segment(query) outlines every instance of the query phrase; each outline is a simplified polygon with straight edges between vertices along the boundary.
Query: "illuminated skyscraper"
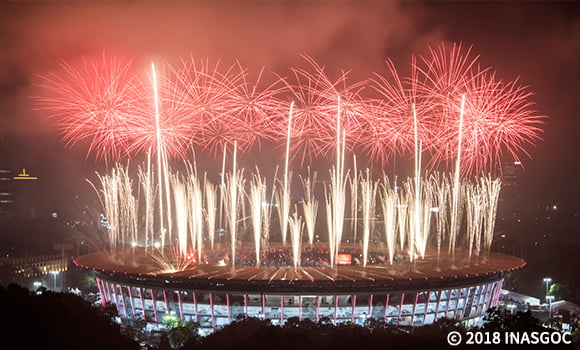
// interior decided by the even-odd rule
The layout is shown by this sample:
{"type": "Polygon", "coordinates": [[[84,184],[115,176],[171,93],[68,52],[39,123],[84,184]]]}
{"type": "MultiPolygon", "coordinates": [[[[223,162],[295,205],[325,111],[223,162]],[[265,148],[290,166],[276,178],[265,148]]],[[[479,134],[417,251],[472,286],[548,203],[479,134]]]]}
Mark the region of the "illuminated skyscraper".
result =
{"type": "Polygon", "coordinates": [[[512,216],[516,216],[518,211],[518,204],[521,204],[521,193],[518,184],[520,180],[522,171],[523,170],[521,162],[517,161],[513,162],[503,162],[501,165],[502,173],[501,171],[502,188],[499,200],[498,216],[508,218],[512,216]]]}
{"type": "Polygon", "coordinates": [[[32,176],[26,169],[22,169],[17,175],[13,177],[15,191],[17,195],[16,200],[15,213],[18,218],[29,220],[37,219],[38,195],[38,179],[36,176],[32,176]]]}

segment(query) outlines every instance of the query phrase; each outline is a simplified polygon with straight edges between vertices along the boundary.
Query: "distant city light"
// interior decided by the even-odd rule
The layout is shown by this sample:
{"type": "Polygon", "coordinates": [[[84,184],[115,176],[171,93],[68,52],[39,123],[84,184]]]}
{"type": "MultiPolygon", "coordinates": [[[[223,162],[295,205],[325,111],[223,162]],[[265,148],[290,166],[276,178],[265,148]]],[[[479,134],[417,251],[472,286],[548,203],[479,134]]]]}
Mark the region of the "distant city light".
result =
{"type": "Polygon", "coordinates": [[[16,180],[37,180],[38,178],[39,177],[34,177],[29,175],[26,171],[26,169],[22,169],[21,173],[17,174],[19,175],[13,178],[16,180]]]}

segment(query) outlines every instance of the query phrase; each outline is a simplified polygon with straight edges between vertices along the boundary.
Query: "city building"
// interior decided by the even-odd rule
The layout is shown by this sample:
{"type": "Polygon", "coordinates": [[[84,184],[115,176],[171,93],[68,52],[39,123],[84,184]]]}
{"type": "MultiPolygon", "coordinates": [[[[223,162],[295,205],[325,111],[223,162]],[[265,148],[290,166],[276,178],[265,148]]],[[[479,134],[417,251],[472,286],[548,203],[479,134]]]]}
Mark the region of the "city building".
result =
{"type": "Polygon", "coordinates": [[[15,216],[20,219],[33,220],[38,217],[38,198],[39,188],[38,177],[30,174],[30,173],[27,169],[23,168],[12,178],[16,196],[15,211],[15,216]]]}
{"type": "Polygon", "coordinates": [[[12,172],[4,166],[0,160],[0,220],[12,218],[15,213],[15,205],[16,197],[14,191],[14,183],[12,172]]]}
{"type": "Polygon", "coordinates": [[[502,189],[499,197],[498,210],[497,214],[500,218],[509,219],[517,215],[522,210],[518,206],[521,202],[521,195],[519,185],[519,183],[523,169],[521,162],[517,161],[510,162],[505,162],[501,163],[501,181],[502,189]]]}

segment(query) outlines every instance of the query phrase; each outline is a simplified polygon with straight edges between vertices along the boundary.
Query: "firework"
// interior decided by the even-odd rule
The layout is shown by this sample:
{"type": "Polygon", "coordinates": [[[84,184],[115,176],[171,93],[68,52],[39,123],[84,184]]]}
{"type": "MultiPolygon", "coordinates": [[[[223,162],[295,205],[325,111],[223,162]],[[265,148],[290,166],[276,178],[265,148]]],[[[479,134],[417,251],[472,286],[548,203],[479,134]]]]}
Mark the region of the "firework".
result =
{"type": "Polygon", "coordinates": [[[127,156],[127,149],[131,144],[131,137],[137,124],[135,116],[139,110],[134,101],[140,101],[141,97],[138,91],[141,86],[139,79],[131,72],[132,64],[130,60],[111,58],[104,55],[100,59],[90,62],[83,60],[81,67],[75,67],[67,63],[61,63],[61,72],[40,76],[41,81],[38,85],[48,91],[51,96],[36,97],[38,108],[50,112],[50,118],[54,120],[54,124],[61,134],[64,142],[67,146],[72,146],[83,141],[88,141],[88,153],[94,153],[96,158],[117,159],[122,156],[127,156]]]}
{"type": "Polygon", "coordinates": [[[304,197],[302,200],[305,224],[308,235],[309,244],[312,245],[314,241],[315,228],[319,202],[314,195],[314,189],[316,181],[317,175],[316,171],[311,177],[309,168],[309,175],[305,178],[301,177],[301,181],[303,186],[304,192],[304,197]]]}
{"type": "Polygon", "coordinates": [[[418,94],[428,96],[433,102],[433,111],[436,121],[433,127],[433,137],[440,141],[432,154],[431,164],[433,168],[442,163],[449,163],[458,156],[462,158],[461,163],[462,173],[466,175],[477,174],[485,170],[492,171],[494,165],[505,153],[519,161],[518,153],[527,154],[524,148],[540,139],[541,130],[539,126],[543,123],[544,116],[537,115],[529,98],[531,94],[526,87],[522,87],[515,81],[507,83],[496,79],[495,74],[490,68],[482,68],[478,63],[478,56],[471,56],[471,47],[464,49],[461,44],[455,44],[449,49],[442,43],[437,49],[430,48],[430,57],[421,57],[420,62],[412,64],[418,73],[418,94]],[[459,130],[459,115],[463,113],[463,126],[459,130]],[[464,110],[460,109],[464,102],[464,110]],[[458,149],[462,154],[458,155],[458,149]]]}
{"type": "Polygon", "coordinates": [[[498,79],[490,68],[481,69],[470,49],[455,44],[450,50],[443,45],[430,50],[429,56],[412,57],[410,77],[402,77],[392,61],[386,60],[387,76],[376,74],[371,80],[350,84],[344,70],[333,79],[320,64],[305,56],[309,68],[291,68],[290,78],[276,77],[270,85],[264,84],[264,68],[251,78],[248,70],[238,64],[223,69],[206,61],[183,60],[179,66],[151,64],[150,76],[142,78],[132,73],[131,61],[106,58],[77,67],[63,63],[62,74],[43,75],[41,85],[51,95],[37,98],[39,109],[47,110],[67,145],[89,143],[89,152],[98,158],[119,159],[145,153],[147,163],[138,169],[139,184],[133,182],[127,167],[114,166],[110,175],[99,176],[99,190],[112,252],[125,245],[154,245],[159,261],[170,260],[165,270],[185,269],[194,260],[199,263],[218,258],[244,262],[248,255],[239,241],[253,233],[254,253],[258,266],[270,236],[271,211],[276,207],[284,246],[289,231],[293,266],[299,268],[304,234],[313,245],[319,202],[314,193],[315,174],[302,179],[304,195],[300,212],[291,200],[293,159],[303,165],[321,157],[336,158],[323,189],[330,265],[334,265],[336,254],[342,252],[346,206],[350,200],[353,245],[361,244],[363,266],[372,262],[371,255],[380,249],[392,264],[400,253],[411,261],[424,256],[430,240],[435,242],[438,255],[445,244],[452,255],[464,237],[469,255],[490,248],[500,184],[489,175],[471,183],[461,179],[487,171],[502,157],[517,159],[540,138],[543,117],[534,112],[530,91],[517,81],[505,82],[498,79]],[[284,174],[267,180],[258,172],[247,180],[237,156],[283,140],[285,145],[284,174]],[[392,183],[386,176],[374,181],[368,168],[360,176],[355,152],[362,149],[370,160],[386,164],[392,156],[410,155],[414,160],[414,178],[392,183]],[[215,154],[223,152],[221,184],[212,184],[207,174],[198,177],[196,161],[186,163],[186,173],[172,172],[170,159],[186,159],[194,147],[215,154]],[[422,176],[424,158],[430,171],[451,166],[451,175],[422,176]],[[370,248],[373,233],[381,222],[384,235],[381,247],[370,248]],[[354,174],[345,168],[345,152],[353,152],[354,174]],[[216,228],[229,236],[229,243],[219,240],[214,248],[216,228]],[[358,218],[362,223],[362,243],[355,240],[358,218]],[[227,152],[232,152],[232,171],[226,172],[227,152]],[[209,257],[202,255],[207,238],[211,247],[209,257]],[[460,237],[462,225],[470,232],[460,237]],[[377,219],[376,211],[381,211],[382,220],[377,219]],[[269,195],[266,183],[273,184],[269,195]],[[364,97],[368,85],[372,93],[364,97]]]}
{"type": "Polygon", "coordinates": [[[360,183],[361,189],[361,196],[363,227],[363,266],[367,266],[368,256],[368,249],[371,231],[373,230],[376,200],[376,195],[378,186],[378,182],[372,180],[370,176],[370,172],[368,168],[364,177],[363,176],[360,183]]]}
{"type": "Polygon", "coordinates": [[[365,138],[365,142],[363,146],[367,151],[368,155],[384,164],[393,153],[397,152],[401,154],[410,153],[417,150],[417,142],[421,143],[424,150],[435,146],[437,139],[434,134],[436,123],[434,119],[434,102],[430,95],[419,94],[416,64],[412,64],[412,75],[411,79],[405,79],[400,76],[392,61],[387,60],[386,64],[390,75],[390,79],[375,73],[375,78],[371,81],[374,89],[384,99],[372,103],[373,126],[368,129],[369,133],[365,138]]]}
{"type": "Polygon", "coordinates": [[[226,119],[229,127],[232,131],[232,138],[237,141],[238,147],[241,152],[246,152],[250,150],[256,145],[260,148],[262,142],[271,142],[277,140],[276,128],[283,120],[287,112],[287,106],[278,98],[286,89],[284,85],[278,80],[262,89],[258,89],[264,73],[264,67],[260,70],[255,81],[249,81],[248,72],[238,64],[239,73],[234,80],[233,87],[225,98],[227,107],[227,115],[226,119]]]}
{"type": "Polygon", "coordinates": [[[130,136],[132,141],[128,151],[134,154],[152,151],[154,155],[160,150],[169,158],[185,158],[190,149],[192,137],[199,129],[199,125],[192,116],[188,103],[181,92],[180,82],[181,78],[180,73],[175,71],[172,67],[165,63],[159,73],[152,72],[148,77],[149,86],[154,85],[155,89],[140,89],[140,99],[134,102],[137,111],[134,116],[135,124],[130,136]]]}
{"type": "Polygon", "coordinates": [[[347,146],[350,151],[362,133],[362,121],[367,113],[366,106],[360,96],[360,92],[363,87],[363,83],[358,83],[351,85],[347,84],[348,73],[344,72],[335,80],[331,80],[326,74],[323,67],[319,65],[311,58],[304,56],[307,62],[311,65],[313,72],[303,69],[291,68],[295,84],[290,84],[284,79],[291,93],[291,98],[295,103],[293,117],[292,138],[293,142],[292,153],[292,159],[299,158],[302,165],[307,160],[320,157],[329,157],[336,144],[336,124],[335,119],[339,109],[344,124],[340,127],[344,130],[347,146]]]}
{"type": "Polygon", "coordinates": [[[172,70],[175,77],[173,87],[176,91],[177,104],[184,117],[191,124],[189,139],[191,145],[196,144],[215,155],[226,146],[231,150],[235,140],[233,130],[230,125],[228,110],[230,106],[226,99],[234,88],[235,75],[233,71],[234,67],[230,67],[222,74],[219,69],[219,63],[212,67],[208,61],[197,62],[192,58],[182,61],[181,68],[172,70]]]}
{"type": "Polygon", "coordinates": [[[268,233],[264,231],[264,219],[265,221],[264,209],[267,198],[266,190],[267,190],[266,180],[260,176],[258,169],[257,173],[253,176],[250,187],[250,191],[248,198],[250,209],[255,248],[256,260],[256,265],[259,266],[260,262],[261,246],[263,238],[268,233]]]}
{"type": "MultiPolygon", "coordinates": [[[[540,138],[541,126],[543,117],[536,114],[528,100],[531,94],[526,87],[519,86],[516,80],[508,83],[497,81],[494,74],[483,74],[469,81],[465,88],[466,93],[464,122],[463,127],[462,165],[464,174],[476,174],[486,171],[492,171],[495,164],[505,153],[516,161],[520,160],[518,154],[527,154],[524,147],[532,144],[540,138]]],[[[452,150],[457,143],[456,132],[449,131],[447,135],[447,141],[452,150]]],[[[448,154],[441,154],[442,159],[448,160],[454,155],[448,154]]]]}
{"type": "Polygon", "coordinates": [[[453,162],[457,155],[458,141],[458,120],[461,99],[465,94],[462,158],[462,173],[471,175],[490,168],[495,160],[506,155],[518,161],[521,154],[527,155],[526,149],[540,139],[543,116],[537,115],[530,100],[531,92],[516,81],[506,82],[497,79],[490,68],[481,69],[470,49],[457,44],[449,48],[444,45],[431,49],[428,56],[412,57],[410,78],[401,77],[393,62],[387,59],[387,76],[376,74],[371,81],[348,84],[348,72],[341,72],[336,79],[331,79],[322,66],[305,56],[309,69],[291,68],[291,78],[276,78],[272,84],[261,87],[265,69],[260,69],[254,80],[239,63],[223,69],[206,61],[186,59],[176,68],[165,63],[156,75],[156,99],[151,88],[153,76],[143,79],[133,73],[131,61],[106,57],[77,67],[63,62],[61,73],[42,76],[40,85],[50,96],[37,97],[38,108],[47,111],[68,146],[83,142],[89,143],[88,151],[98,158],[117,159],[162,149],[167,158],[185,158],[193,147],[197,146],[215,155],[225,149],[231,151],[235,142],[240,153],[247,152],[262,144],[287,140],[287,116],[292,100],[294,104],[290,161],[297,158],[302,165],[318,158],[331,156],[335,147],[336,129],[335,117],[339,108],[346,151],[362,149],[370,160],[385,164],[392,155],[414,154],[420,143],[422,153],[428,156],[430,170],[453,162]],[[362,94],[367,84],[376,95],[366,99],[362,94]]]}

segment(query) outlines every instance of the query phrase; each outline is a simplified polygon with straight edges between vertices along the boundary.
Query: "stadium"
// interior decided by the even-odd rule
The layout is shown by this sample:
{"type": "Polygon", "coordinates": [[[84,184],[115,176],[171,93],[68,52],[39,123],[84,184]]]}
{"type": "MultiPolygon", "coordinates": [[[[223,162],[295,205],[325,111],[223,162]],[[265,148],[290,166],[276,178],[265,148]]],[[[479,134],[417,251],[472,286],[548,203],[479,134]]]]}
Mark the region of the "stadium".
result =
{"type": "MultiPolygon", "coordinates": [[[[523,266],[525,262],[519,258],[495,253],[486,253],[467,262],[467,257],[458,252],[454,261],[428,257],[415,263],[400,261],[391,265],[340,265],[336,267],[286,267],[241,265],[237,267],[202,264],[187,270],[171,273],[153,274],[145,268],[151,266],[141,261],[138,265],[128,266],[113,263],[108,255],[102,252],[81,256],[76,262],[78,266],[93,269],[97,272],[97,281],[103,303],[115,306],[123,323],[131,325],[137,320],[146,321],[149,329],[157,329],[169,317],[177,317],[181,320],[199,322],[200,334],[206,334],[237,319],[251,317],[270,320],[273,324],[284,325],[289,319],[322,321],[334,324],[349,322],[364,325],[371,319],[389,324],[419,326],[432,323],[444,317],[472,324],[490,308],[497,305],[505,273],[523,266]]],[[[341,254],[347,258],[351,254],[341,254]]]]}

